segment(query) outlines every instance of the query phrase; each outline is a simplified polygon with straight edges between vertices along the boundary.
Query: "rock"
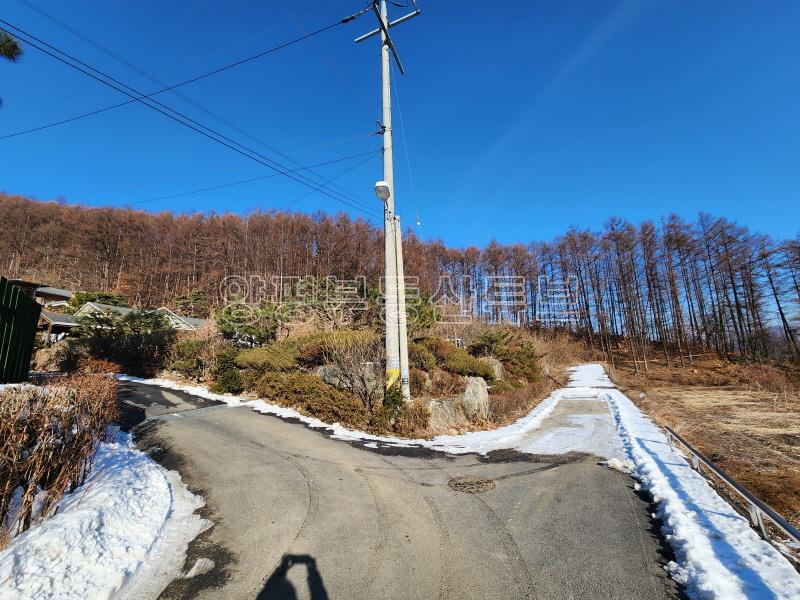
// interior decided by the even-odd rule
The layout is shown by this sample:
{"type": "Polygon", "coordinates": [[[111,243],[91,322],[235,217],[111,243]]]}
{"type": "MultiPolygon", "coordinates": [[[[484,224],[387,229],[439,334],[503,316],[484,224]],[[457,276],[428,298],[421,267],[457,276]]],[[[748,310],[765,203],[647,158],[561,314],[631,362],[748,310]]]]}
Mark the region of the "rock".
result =
{"type": "MultiPolygon", "coordinates": [[[[343,391],[353,391],[342,375],[342,371],[337,366],[328,364],[320,366],[315,370],[314,374],[326,383],[343,391]]],[[[371,363],[364,363],[361,368],[362,372],[361,380],[367,388],[373,388],[381,384],[377,377],[374,367],[371,363]]]]}
{"type": "Polygon", "coordinates": [[[466,387],[461,395],[453,398],[429,399],[427,405],[431,415],[430,426],[435,429],[445,431],[451,428],[462,426],[475,419],[487,419],[489,412],[489,398],[487,382],[482,377],[465,377],[466,387]]]}
{"type": "Polygon", "coordinates": [[[505,375],[504,368],[502,363],[499,359],[489,356],[479,358],[479,361],[489,365],[492,369],[493,373],[493,378],[496,380],[503,380],[505,375]]]}
{"type": "Polygon", "coordinates": [[[438,430],[446,430],[452,428],[453,425],[464,424],[467,422],[463,412],[460,408],[460,399],[456,398],[447,398],[428,400],[427,404],[430,415],[429,426],[438,430]]]}
{"type": "Polygon", "coordinates": [[[471,420],[478,418],[483,419],[488,418],[488,404],[489,400],[488,387],[486,381],[480,377],[466,377],[466,388],[461,398],[461,407],[466,417],[471,420]]]}
{"type": "Polygon", "coordinates": [[[342,378],[342,374],[340,369],[334,365],[321,365],[315,371],[315,375],[326,383],[335,387],[341,390],[349,390],[349,387],[342,378]]]}

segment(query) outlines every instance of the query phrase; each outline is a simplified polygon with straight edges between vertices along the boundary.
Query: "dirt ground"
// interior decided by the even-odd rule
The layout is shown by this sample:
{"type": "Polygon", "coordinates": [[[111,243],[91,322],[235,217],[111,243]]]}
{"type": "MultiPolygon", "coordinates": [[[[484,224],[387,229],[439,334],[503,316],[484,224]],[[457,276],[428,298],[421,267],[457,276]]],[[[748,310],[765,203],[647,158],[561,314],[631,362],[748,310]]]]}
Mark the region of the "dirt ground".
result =
{"type": "Polygon", "coordinates": [[[793,383],[793,373],[766,376],[762,367],[737,367],[732,372],[728,365],[713,362],[695,366],[676,375],[676,368],[652,366],[649,374],[635,374],[628,370],[612,369],[612,379],[634,402],[660,425],[668,425],[757,496],[783,515],[795,526],[800,526],[800,398],[793,383]],[[754,372],[748,377],[748,369],[754,372]]]}

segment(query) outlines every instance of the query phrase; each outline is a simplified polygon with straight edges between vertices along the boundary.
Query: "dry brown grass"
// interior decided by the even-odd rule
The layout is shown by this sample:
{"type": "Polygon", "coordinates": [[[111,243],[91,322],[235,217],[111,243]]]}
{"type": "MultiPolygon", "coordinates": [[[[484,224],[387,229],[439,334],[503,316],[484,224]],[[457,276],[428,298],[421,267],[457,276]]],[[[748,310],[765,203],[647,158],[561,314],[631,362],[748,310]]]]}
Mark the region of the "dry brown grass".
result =
{"type": "Polygon", "coordinates": [[[15,387],[0,391],[0,548],[15,531],[24,531],[29,527],[33,518],[34,501],[38,496],[42,503],[39,514],[46,517],[65,492],[83,483],[91,467],[97,445],[105,437],[108,426],[117,418],[116,393],[116,382],[108,377],[97,375],[80,375],[49,380],[48,385],[15,387]]]}
{"type": "Polygon", "coordinates": [[[654,365],[649,374],[635,374],[628,370],[614,369],[611,377],[631,399],[660,425],[668,425],[757,496],[769,504],[796,526],[800,526],[800,402],[793,372],[783,368],[726,364],[719,361],[706,361],[687,368],[654,365]]]}

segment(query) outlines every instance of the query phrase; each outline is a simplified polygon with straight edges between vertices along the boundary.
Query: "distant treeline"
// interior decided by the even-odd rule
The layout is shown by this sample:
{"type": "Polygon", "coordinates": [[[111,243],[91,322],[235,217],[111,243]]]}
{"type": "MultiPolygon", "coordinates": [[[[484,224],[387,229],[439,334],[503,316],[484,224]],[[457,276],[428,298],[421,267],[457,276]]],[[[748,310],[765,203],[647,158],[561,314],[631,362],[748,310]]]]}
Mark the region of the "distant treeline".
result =
{"type": "MultiPolygon", "coordinates": [[[[522,325],[567,328],[584,337],[589,345],[610,354],[623,343],[626,354],[643,363],[656,351],[666,359],[687,362],[699,352],[738,356],[755,361],[768,357],[800,360],[798,341],[800,297],[800,240],[775,240],[724,219],[702,214],[691,224],[675,216],[635,225],[613,218],[598,232],[571,230],[551,242],[505,245],[492,242],[485,248],[447,248],[441,241],[422,241],[409,231],[404,236],[405,274],[418,278],[420,292],[440,304],[445,298],[451,302],[448,320],[508,321],[522,325]]],[[[220,282],[227,276],[301,276],[351,278],[361,277],[377,288],[382,269],[382,230],[370,223],[343,215],[255,212],[247,216],[155,213],[118,208],[92,208],[0,194],[0,274],[78,290],[101,290],[121,293],[135,306],[181,306],[189,298],[204,298],[203,311],[220,301],[220,282]]]]}

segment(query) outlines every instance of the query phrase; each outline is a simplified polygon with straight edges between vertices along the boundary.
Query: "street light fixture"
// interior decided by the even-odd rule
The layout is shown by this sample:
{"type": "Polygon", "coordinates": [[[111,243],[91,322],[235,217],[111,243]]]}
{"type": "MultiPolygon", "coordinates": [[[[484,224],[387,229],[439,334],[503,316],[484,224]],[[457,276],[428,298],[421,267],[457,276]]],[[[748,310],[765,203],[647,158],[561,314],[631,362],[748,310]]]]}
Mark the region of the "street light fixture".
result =
{"type": "Polygon", "coordinates": [[[376,196],[384,202],[388,200],[390,196],[390,189],[388,183],[385,181],[378,181],[375,185],[375,190],[376,196]]]}

